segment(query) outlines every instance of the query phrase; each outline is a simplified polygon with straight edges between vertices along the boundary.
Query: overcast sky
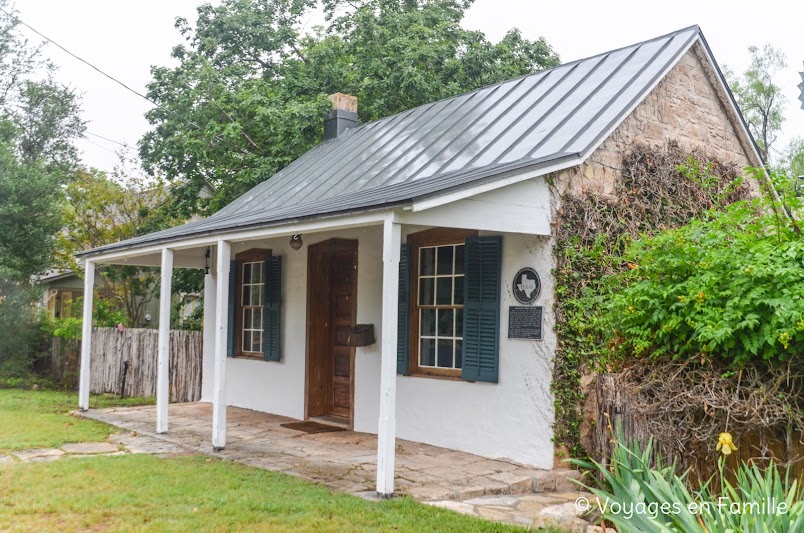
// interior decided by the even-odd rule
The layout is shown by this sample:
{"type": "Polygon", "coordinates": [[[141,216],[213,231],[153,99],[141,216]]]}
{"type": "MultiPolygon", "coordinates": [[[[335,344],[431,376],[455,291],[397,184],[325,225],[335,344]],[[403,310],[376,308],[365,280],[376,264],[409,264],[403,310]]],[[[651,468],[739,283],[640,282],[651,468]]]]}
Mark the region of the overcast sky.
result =
{"type": "MultiPolygon", "coordinates": [[[[517,27],[529,38],[545,37],[564,61],[571,61],[658,36],[694,24],[700,24],[718,62],[741,72],[748,66],[748,46],[769,43],[785,52],[790,67],[778,76],[777,82],[784,88],[788,101],[783,137],[776,147],[782,149],[790,137],[804,136],[804,113],[797,98],[804,50],[804,4],[797,1],[782,2],[677,0],[673,2],[650,2],[643,0],[575,1],[563,0],[544,2],[533,0],[477,0],[464,21],[466,28],[483,30],[495,42],[510,28],[517,27]]],[[[18,0],[16,7],[22,20],[63,46],[142,93],[150,77],[150,65],[170,65],[170,49],[182,40],[174,26],[175,17],[182,16],[193,20],[199,0],[140,0],[136,2],[113,0],[18,0]]],[[[151,105],[51,45],[44,52],[60,67],[57,78],[83,94],[84,115],[90,135],[80,145],[85,163],[109,171],[116,163],[115,151],[121,147],[98,136],[133,146],[148,127],[143,115],[151,105]]],[[[37,36],[28,32],[27,36],[36,42],[37,36]]]]}

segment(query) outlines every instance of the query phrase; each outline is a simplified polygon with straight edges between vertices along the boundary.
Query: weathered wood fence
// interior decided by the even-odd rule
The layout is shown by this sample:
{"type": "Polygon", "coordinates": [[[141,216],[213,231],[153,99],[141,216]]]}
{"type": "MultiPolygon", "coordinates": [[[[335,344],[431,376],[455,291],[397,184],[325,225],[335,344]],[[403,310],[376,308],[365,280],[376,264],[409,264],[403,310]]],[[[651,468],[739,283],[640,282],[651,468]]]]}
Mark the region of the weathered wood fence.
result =
{"type": "MultiPolygon", "coordinates": [[[[93,328],[90,386],[91,393],[122,393],[126,396],[145,397],[155,395],[158,349],[158,332],[154,329],[127,329],[121,332],[114,328],[93,328]],[[125,362],[129,363],[123,382],[125,362]]],[[[172,402],[187,402],[198,401],[201,396],[203,349],[203,334],[197,331],[172,330],[170,336],[170,394],[172,402]]],[[[77,385],[77,367],[80,342],[63,342],[59,339],[54,339],[51,357],[50,371],[55,378],[77,385]]]]}
{"type": "MultiPolygon", "coordinates": [[[[588,439],[591,446],[590,452],[598,460],[607,465],[613,446],[613,431],[620,427],[625,442],[638,442],[645,446],[652,437],[646,425],[646,414],[636,412],[631,394],[618,383],[616,374],[598,374],[587,391],[593,403],[586,405],[593,412],[586,412],[593,421],[588,439]]],[[[734,435],[738,450],[733,453],[727,466],[729,470],[742,461],[761,463],[772,459],[781,466],[791,468],[791,476],[800,480],[804,479],[804,434],[796,430],[781,431],[758,427],[747,434],[734,435]]],[[[716,463],[707,459],[701,450],[686,450],[683,457],[669,457],[690,470],[691,479],[708,479],[715,471],[716,463]]],[[[712,442],[708,445],[713,448],[716,442],[712,442]]]]}

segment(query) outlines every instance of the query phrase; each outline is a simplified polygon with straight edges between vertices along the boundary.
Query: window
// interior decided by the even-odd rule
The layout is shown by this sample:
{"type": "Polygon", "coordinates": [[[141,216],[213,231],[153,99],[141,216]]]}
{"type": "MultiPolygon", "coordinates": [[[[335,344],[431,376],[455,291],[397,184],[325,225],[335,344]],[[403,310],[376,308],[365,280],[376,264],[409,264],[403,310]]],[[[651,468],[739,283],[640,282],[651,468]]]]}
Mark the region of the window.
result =
{"type": "Polygon", "coordinates": [[[233,306],[230,310],[230,319],[234,319],[234,325],[230,332],[231,353],[235,356],[259,359],[263,359],[266,293],[266,262],[271,260],[271,250],[254,249],[237,254],[232,265],[235,273],[235,293],[230,295],[230,301],[233,306]]]}
{"type": "Polygon", "coordinates": [[[464,284],[465,238],[474,235],[475,232],[461,230],[433,229],[408,236],[412,263],[411,289],[410,358],[410,371],[415,374],[460,378],[463,364],[464,284]]]}
{"type": "Polygon", "coordinates": [[[241,319],[242,329],[241,348],[242,352],[262,353],[263,311],[264,281],[263,277],[264,261],[242,263],[241,308],[242,315],[241,319]]]}
{"type": "Polygon", "coordinates": [[[419,367],[460,369],[462,357],[463,291],[464,274],[463,269],[464,245],[461,244],[419,247],[418,297],[417,308],[419,316],[419,367]]]}

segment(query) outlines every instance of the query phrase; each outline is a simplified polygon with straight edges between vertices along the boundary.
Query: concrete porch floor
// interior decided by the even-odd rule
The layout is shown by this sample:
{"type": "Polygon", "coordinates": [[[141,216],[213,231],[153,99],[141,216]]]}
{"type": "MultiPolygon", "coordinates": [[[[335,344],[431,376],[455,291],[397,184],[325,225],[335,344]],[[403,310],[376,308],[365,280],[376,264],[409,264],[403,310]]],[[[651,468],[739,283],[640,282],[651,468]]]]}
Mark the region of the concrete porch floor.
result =
{"type": "MultiPolygon", "coordinates": [[[[310,434],[282,427],[280,424],[297,421],[290,418],[234,407],[227,409],[227,445],[224,450],[213,453],[211,443],[212,406],[206,403],[170,404],[168,434],[155,434],[156,407],[152,406],[91,410],[80,414],[86,417],[181,446],[188,450],[208,454],[265,469],[282,472],[307,479],[339,491],[361,494],[373,494],[375,490],[377,435],[346,431],[310,434]]],[[[549,492],[577,493],[578,487],[567,478],[573,475],[568,471],[549,471],[533,469],[508,461],[490,459],[471,454],[419,443],[397,439],[395,490],[399,494],[406,494],[420,500],[465,500],[488,495],[501,495],[549,492]]]]}

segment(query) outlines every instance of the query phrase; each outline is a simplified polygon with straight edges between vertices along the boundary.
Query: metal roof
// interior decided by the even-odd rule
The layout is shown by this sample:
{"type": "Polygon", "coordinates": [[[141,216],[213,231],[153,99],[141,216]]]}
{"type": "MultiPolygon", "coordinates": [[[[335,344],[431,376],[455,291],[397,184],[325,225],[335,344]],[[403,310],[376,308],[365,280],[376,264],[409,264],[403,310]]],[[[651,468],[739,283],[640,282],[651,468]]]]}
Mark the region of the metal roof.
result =
{"type": "Polygon", "coordinates": [[[580,163],[579,158],[588,156],[650,91],[701,34],[697,25],[651,40],[428,104],[348,130],[335,139],[322,143],[209,218],[91,250],[84,255],[242,229],[290,222],[301,219],[406,204],[428,197],[477,185],[514,171],[533,170],[563,162],[570,166],[580,163]]]}

